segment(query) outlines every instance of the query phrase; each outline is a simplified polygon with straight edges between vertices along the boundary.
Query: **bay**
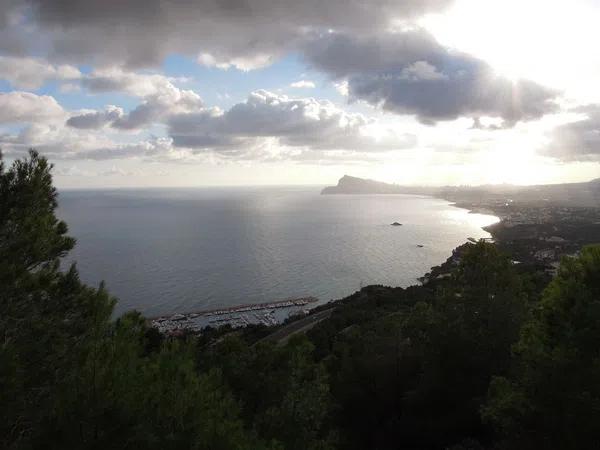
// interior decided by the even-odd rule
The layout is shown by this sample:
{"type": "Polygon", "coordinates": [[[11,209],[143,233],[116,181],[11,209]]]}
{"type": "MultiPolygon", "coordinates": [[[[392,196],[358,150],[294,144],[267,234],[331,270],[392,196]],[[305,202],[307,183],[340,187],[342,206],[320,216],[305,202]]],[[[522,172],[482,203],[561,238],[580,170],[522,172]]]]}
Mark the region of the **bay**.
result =
{"type": "Polygon", "coordinates": [[[109,292],[119,298],[116,313],[136,309],[149,316],[188,312],[242,304],[275,301],[293,297],[315,296],[322,302],[344,297],[368,284],[406,286],[417,283],[417,278],[447,258],[455,247],[465,242],[468,237],[479,238],[490,236],[481,227],[497,221],[494,216],[471,214],[440,199],[407,195],[320,195],[319,187],[155,189],[61,191],[58,215],[68,223],[70,234],[77,238],[77,244],[64,263],[76,261],[83,281],[95,285],[105,279],[109,292]],[[403,226],[390,226],[394,222],[400,222],[403,226]]]}

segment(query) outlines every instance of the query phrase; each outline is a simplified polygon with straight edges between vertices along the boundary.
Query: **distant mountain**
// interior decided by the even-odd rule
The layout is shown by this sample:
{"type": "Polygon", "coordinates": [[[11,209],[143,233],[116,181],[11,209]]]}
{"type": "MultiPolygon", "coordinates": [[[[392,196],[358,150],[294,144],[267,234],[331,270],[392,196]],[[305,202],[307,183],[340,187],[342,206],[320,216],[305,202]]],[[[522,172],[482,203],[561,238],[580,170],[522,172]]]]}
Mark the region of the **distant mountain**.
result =
{"type": "Polygon", "coordinates": [[[431,195],[439,190],[439,188],[417,187],[412,187],[396,185],[373,180],[344,175],[338,182],[336,186],[325,187],[320,194],[326,195],[337,194],[418,194],[431,195]]]}
{"type": "Polygon", "coordinates": [[[517,203],[538,204],[549,204],[571,206],[600,207],[600,178],[588,182],[557,184],[522,186],[505,184],[497,185],[427,187],[411,186],[404,186],[344,175],[338,182],[336,186],[327,187],[320,193],[325,195],[336,194],[400,194],[429,195],[442,198],[456,202],[486,202],[503,199],[509,199],[517,203]]]}

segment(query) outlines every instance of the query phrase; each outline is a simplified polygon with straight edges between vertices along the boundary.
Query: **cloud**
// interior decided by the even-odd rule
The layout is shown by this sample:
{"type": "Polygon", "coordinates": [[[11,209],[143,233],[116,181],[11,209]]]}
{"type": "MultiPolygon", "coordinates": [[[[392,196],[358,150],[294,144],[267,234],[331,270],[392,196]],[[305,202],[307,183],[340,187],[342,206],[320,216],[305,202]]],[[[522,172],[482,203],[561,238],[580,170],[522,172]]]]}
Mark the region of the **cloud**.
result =
{"type": "Polygon", "coordinates": [[[132,176],[139,175],[139,172],[135,171],[128,171],[114,165],[109,169],[99,173],[100,176],[121,176],[128,177],[132,176]]]}
{"type": "Polygon", "coordinates": [[[362,100],[394,113],[414,115],[423,123],[430,124],[440,121],[468,117],[476,118],[480,116],[501,117],[508,127],[519,121],[537,119],[558,109],[554,101],[558,95],[556,91],[526,80],[512,81],[496,74],[488,64],[472,56],[443,47],[429,34],[421,29],[395,33],[388,32],[367,36],[359,36],[341,33],[327,33],[317,35],[304,46],[305,59],[314,67],[329,74],[339,83],[346,82],[350,100],[362,100]]]}
{"type": "Polygon", "coordinates": [[[89,170],[81,169],[75,165],[67,167],[61,166],[53,168],[53,174],[58,176],[67,177],[88,177],[97,176],[97,173],[89,170]]]}
{"type": "Polygon", "coordinates": [[[314,82],[307,80],[299,80],[301,81],[294,82],[290,84],[290,87],[295,88],[314,88],[316,87],[314,82]]]}
{"type": "Polygon", "coordinates": [[[253,92],[246,101],[235,105],[227,111],[204,107],[197,93],[175,89],[142,91],[151,93],[135,108],[127,114],[121,107],[110,105],[101,110],[83,110],[69,114],[51,97],[21,92],[0,95],[1,120],[29,124],[15,134],[8,133],[0,134],[0,144],[8,155],[22,155],[29,147],[35,147],[51,158],[57,160],[100,160],[133,158],[176,161],[197,160],[199,154],[213,154],[226,159],[273,161],[289,160],[293,161],[328,160],[328,152],[333,159],[364,160],[367,153],[384,152],[416,147],[416,136],[381,126],[377,121],[358,114],[347,113],[329,101],[320,101],[313,98],[293,98],[264,91],[253,92]],[[119,131],[145,125],[151,123],[166,125],[169,136],[131,142],[131,137],[122,143],[119,131]]]}
{"type": "Polygon", "coordinates": [[[159,121],[168,114],[195,111],[202,107],[203,103],[199,95],[192,91],[178,88],[173,83],[181,80],[173,79],[159,74],[137,73],[113,67],[95,70],[83,76],[75,67],[64,65],[55,67],[45,61],[28,58],[0,57],[0,76],[14,83],[34,87],[38,87],[50,78],[68,82],[64,86],[71,90],[77,82],[92,93],[118,92],[142,98],[143,102],[126,115],[121,108],[110,106],[104,111],[86,111],[81,114],[72,116],[67,122],[69,126],[81,129],[98,129],[108,125],[118,129],[129,130],[138,129],[159,121]]]}
{"type": "Polygon", "coordinates": [[[82,85],[93,93],[119,92],[142,98],[142,102],[126,115],[121,108],[109,107],[109,110],[89,112],[72,117],[68,120],[67,125],[77,128],[97,129],[109,125],[115,129],[128,130],[136,130],[161,121],[172,114],[199,111],[203,106],[202,100],[198,94],[191,90],[180,89],[173,84],[173,80],[160,74],[146,74],[127,71],[117,68],[110,68],[94,71],[82,80],[82,85]]]}
{"type": "Polygon", "coordinates": [[[135,177],[144,176],[151,177],[164,176],[169,174],[169,172],[164,170],[141,170],[137,169],[133,170],[126,170],[119,166],[113,165],[108,170],[91,170],[81,169],[76,165],[66,166],[62,165],[65,163],[59,163],[54,165],[53,174],[60,177],[83,177],[87,178],[94,177],[135,177]]]}
{"type": "Polygon", "coordinates": [[[197,62],[208,67],[215,67],[223,70],[227,70],[234,67],[239,70],[247,72],[248,71],[265,67],[274,62],[275,56],[267,53],[259,53],[244,57],[242,56],[229,57],[225,56],[218,56],[208,53],[201,53],[197,58],[197,62]]]}
{"type": "Polygon", "coordinates": [[[400,79],[413,82],[430,81],[448,80],[448,76],[440,72],[436,67],[425,61],[417,61],[402,69],[398,77],[400,79]]]}
{"type": "Polygon", "coordinates": [[[175,146],[201,149],[226,148],[255,145],[260,138],[277,138],[282,146],[302,146],[318,149],[341,149],[361,151],[380,150],[391,150],[412,147],[416,144],[416,138],[412,135],[398,135],[390,130],[377,136],[368,133],[374,123],[360,114],[349,114],[329,102],[320,101],[310,98],[294,99],[262,90],[252,93],[245,102],[236,104],[230,109],[224,112],[217,109],[208,109],[200,112],[174,115],[168,120],[169,132],[175,146]]]}
{"type": "Polygon", "coordinates": [[[369,163],[380,164],[381,160],[378,156],[368,152],[358,152],[339,150],[341,151],[327,151],[308,149],[304,149],[300,151],[286,156],[288,159],[297,163],[306,164],[331,165],[344,164],[361,164],[369,163]]]}
{"type": "Polygon", "coordinates": [[[5,154],[10,157],[20,157],[26,154],[29,148],[35,148],[52,160],[103,160],[137,158],[148,159],[180,159],[192,153],[174,149],[170,138],[155,137],[137,142],[129,143],[118,142],[113,140],[103,132],[97,132],[62,126],[61,124],[43,124],[35,123],[24,128],[16,134],[0,134],[0,146],[5,154]]]}
{"type": "Polygon", "coordinates": [[[110,139],[102,133],[92,133],[86,130],[79,130],[64,126],[64,122],[55,122],[53,123],[32,123],[23,128],[16,134],[5,134],[0,137],[0,146],[8,155],[21,156],[26,153],[29,148],[35,148],[45,155],[54,159],[77,159],[76,156],[86,151],[112,144],[110,139]]]}
{"type": "Polygon", "coordinates": [[[157,123],[163,120],[174,114],[188,113],[202,109],[203,103],[199,95],[192,91],[188,90],[176,90],[165,94],[149,96],[126,116],[120,117],[111,124],[115,128],[126,130],[138,129],[146,125],[157,123]]]}
{"type": "Polygon", "coordinates": [[[114,143],[88,151],[77,156],[79,158],[95,160],[125,159],[135,157],[150,160],[160,160],[179,159],[186,153],[173,148],[172,142],[171,138],[156,137],[134,143],[114,143]]]}
{"type": "Polygon", "coordinates": [[[242,69],[261,67],[296,46],[308,31],[333,29],[341,31],[358,32],[373,29],[385,29],[401,21],[413,20],[429,12],[437,12],[451,4],[453,0],[374,0],[368,3],[356,1],[332,0],[325,2],[318,0],[229,0],[225,1],[137,0],[111,2],[109,6],[97,0],[24,0],[7,3],[0,12],[0,23],[4,22],[2,46],[4,51],[14,54],[44,47],[53,59],[80,63],[126,65],[131,67],[156,66],[170,53],[175,53],[199,56],[204,63],[222,67],[235,66],[242,69]]]}
{"type": "Polygon", "coordinates": [[[99,129],[118,120],[123,117],[124,114],[123,109],[115,106],[110,105],[103,111],[96,111],[88,112],[70,117],[67,121],[66,124],[71,127],[81,129],[99,129]]]}
{"type": "Polygon", "coordinates": [[[116,66],[94,70],[83,78],[82,82],[82,86],[94,93],[119,92],[138,97],[144,97],[160,95],[170,95],[180,90],[172,83],[178,79],[170,78],[160,74],[152,73],[142,73],[125,70],[116,66]]]}
{"type": "Polygon", "coordinates": [[[141,171],[128,171],[114,165],[109,169],[101,171],[95,171],[80,169],[77,165],[67,166],[59,165],[53,169],[53,173],[58,176],[67,177],[112,177],[116,176],[127,177],[141,175],[141,171]]]}
{"type": "Polygon", "coordinates": [[[595,161],[600,162],[600,105],[587,105],[575,109],[573,112],[579,113],[585,116],[579,120],[558,126],[550,134],[550,142],[540,150],[542,154],[548,156],[564,161],[595,161]]]}
{"type": "Polygon", "coordinates": [[[342,80],[342,81],[334,83],[334,87],[339,94],[345,97],[349,97],[349,85],[347,80],[342,80]]]}
{"type": "Polygon", "coordinates": [[[64,117],[65,113],[62,107],[56,101],[53,97],[45,95],[40,96],[32,93],[19,91],[4,93],[0,93],[0,123],[15,123],[46,122],[59,120],[64,117]]]}
{"type": "Polygon", "coordinates": [[[81,73],[76,67],[69,65],[53,65],[41,60],[27,57],[23,58],[18,57],[0,56],[0,79],[4,79],[10,82],[13,86],[23,89],[36,89],[40,87],[47,81],[51,80],[70,81],[80,79],[81,73]]]}
{"type": "MultiPolygon", "coordinates": [[[[44,52],[52,62],[90,63],[101,68],[82,78],[81,85],[93,92],[124,92],[145,100],[138,109],[113,126],[125,129],[135,129],[160,119],[175,88],[169,79],[160,75],[128,72],[114,67],[158,67],[167,55],[176,53],[194,56],[200,63],[225,69],[232,67],[247,70],[268,65],[286,53],[297,52],[312,66],[330,75],[351,100],[361,100],[399,114],[415,115],[422,123],[430,124],[455,118],[485,116],[502,118],[506,127],[520,121],[537,119],[557,109],[554,102],[557,92],[526,80],[512,81],[496,74],[488,64],[475,57],[446,48],[415,24],[425,13],[440,12],[451,4],[454,0],[376,0],[369,2],[334,0],[323,2],[316,0],[231,0],[223,1],[135,0],[111,3],[109,8],[96,0],[20,0],[4,8],[5,33],[22,31],[21,47],[28,54],[44,52]]],[[[293,87],[310,87],[310,82],[300,82],[293,87]]]]}

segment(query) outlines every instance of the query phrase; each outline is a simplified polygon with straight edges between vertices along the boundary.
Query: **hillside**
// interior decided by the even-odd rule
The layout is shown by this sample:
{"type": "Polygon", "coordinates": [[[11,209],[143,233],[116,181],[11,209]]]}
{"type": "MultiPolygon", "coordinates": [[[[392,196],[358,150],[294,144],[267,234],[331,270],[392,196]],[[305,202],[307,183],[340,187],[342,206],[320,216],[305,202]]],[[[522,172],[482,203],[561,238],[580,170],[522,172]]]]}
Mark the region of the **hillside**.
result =
{"type": "Polygon", "coordinates": [[[345,175],[339,180],[337,185],[324,188],[321,193],[322,195],[343,194],[418,194],[431,195],[438,190],[438,188],[418,187],[412,187],[386,183],[378,181],[345,175]]]}

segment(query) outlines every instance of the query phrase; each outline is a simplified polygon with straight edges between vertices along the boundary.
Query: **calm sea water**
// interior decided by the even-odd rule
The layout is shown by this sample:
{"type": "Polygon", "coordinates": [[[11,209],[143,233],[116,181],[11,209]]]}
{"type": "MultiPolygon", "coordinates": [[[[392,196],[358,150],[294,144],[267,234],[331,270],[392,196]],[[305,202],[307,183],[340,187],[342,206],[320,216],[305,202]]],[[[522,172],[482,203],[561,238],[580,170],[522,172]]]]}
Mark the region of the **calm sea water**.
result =
{"type": "Polygon", "coordinates": [[[105,191],[61,191],[59,214],[69,224],[70,232],[79,241],[68,259],[76,260],[83,280],[94,285],[105,279],[110,292],[119,298],[117,313],[136,308],[149,316],[305,296],[316,296],[323,302],[345,296],[368,284],[409,286],[432,267],[444,261],[455,247],[465,242],[468,237],[480,238],[490,236],[480,227],[494,222],[496,217],[474,214],[451,206],[446,201],[425,197],[401,195],[370,195],[320,196],[318,188],[285,188],[123,190],[105,191]],[[402,227],[389,226],[394,220],[403,223],[402,227]]]}

